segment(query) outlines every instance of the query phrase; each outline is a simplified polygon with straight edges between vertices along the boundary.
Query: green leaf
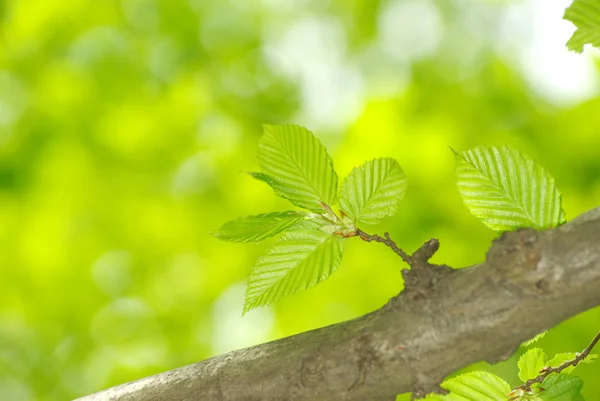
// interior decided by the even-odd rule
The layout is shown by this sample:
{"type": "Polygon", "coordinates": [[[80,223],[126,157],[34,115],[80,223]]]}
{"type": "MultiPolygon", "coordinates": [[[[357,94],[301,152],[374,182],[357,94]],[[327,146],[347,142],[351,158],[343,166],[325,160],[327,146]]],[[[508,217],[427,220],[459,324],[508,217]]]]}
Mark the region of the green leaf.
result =
{"type": "Polygon", "coordinates": [[[447,395],[432,393],[429,394],[423,398],[419,399],[419,401],[448,401],[448,399],[447,395]]]}
{"type": "MultiPolygon", "coordinates": [[[[576,353],[559,353],[554,356],[550,361],[548,361],[547,365],[553,367],[557,367],[568,361],[570,361],[576,358],[578,354],[576,353]]],[[[597,358],[597,354],[590,354],[584,359],[579,363],[591,363],[597,358]]],[[[564,369],[560,372],[567,374],[573,371],[576,366],[570,366],[564,369]]]]}
{"type": "Polygon", "coordinates": [[[294,125],[284,125],[272,126],[266,125],[262,136],[259,141],[258,159],[263,173],[251,173],[252,176],[269,184],[278,196],[288,199],[295,205],[319,213],[324,213],[321,203],[331,205],[335,204],[337,197],[337,176],[333,168],[333,163],[325,148],[313,134],[305,128],[294,125]]]}
{"type": "Polygon", "coordinates": [[[454,151],[457,159],[456,173],[458,188],[464,202],[473,215],[481,219],[485,225],[495,230],[504,231],[525,227],[544,229],[558,226],[566,220],[561,205],[561,195],[556,188],[553,177],[540,166],[517,150],[506,146],[498,147],[490,146],[473,148],[465,151],[454,151]]]}
{"type": "Polygon", "coordinates": [[[276,212],[245,217],[232,221],[226,223],[217,230],[214,234],[217,238],[228,241],[237,242],[258,242],[264,239],[278,234],[288,229],[297,222],[305,218],[306,214],[292,211],[276,212]]]}
{"type": "Polygon", "coordinates": [[[510,386],[501,378],[491,373],[483,371],[473,371],[453,378],[446,381],[441,384],[442,388],[449,391],[454,394],[462,396],[467,400],[478,401],[501,401],[509,399],[507,395],[511,390],[510,386]]]}
{"type": "Polygon", "coordinates": [[[541,370],[546,366],[547,362],[547,358],[545,353],[541,349],[537,348],[530,349],[521,356],[518,362],[519,371],[518,375],[521,380],[525,382],[538,376],[541,370]]]}
{"type": "Polygon", "coordinates": [[[549,375],[540,386],[545,390],[539,394],[539,398],[543,400],[560,401],[570,401],[579,394],[583,386],[583,381],[579,378],[561,373],[549,375]]]}
{"type": "Polygon", "coordinates": [[[277,186],[275,185],[280,185],[277,181],[276,179],[263,173],[257,172],[248,172],[248,174],[252,177],[269,185],[272,187],[277,186]]]}
{"type": "Polygon", "coordinates": [[[577,29],[567,43],[567,49],[580,53],[583,51],[584,45],[590,44],[600,49],[600,2],[597,0],[574,0],[572,4],[565,10],[564,19],[572,22],[577,28],[577,29]]]}
{"type": "Polygon", "coordinates": [[[353,169],[342,183],[340,198],[340,209],[355,222],[360,222],[367,224],[376,224],[384,217],[393,215],[406,190],[406,175],[396,160],[389,158],[381,158],[368,161],[361,166],[353,169]]]}
{"type": "Polygon", "coordinates": [[[542,332],[537,335],[531,339],[526,341],[522,344],[522,346],[527,347],[533,344],[543,338],[548,333],[548,329],[547,331],[542,332]]]}
{"type": "MultiPolygon", "coordinates": [[[[568,361],[572,360],[573,359],[577,356],[577,353],[573,352],[571,353],[560,353],[555,355],[552,359],[548,361],[547,365],[551,367],[557,367],[568,361]]],[[[565,373],[569,373],[567,372],[562,372],[565,373]]]]}
{"type": "Polygon", "coordinates": [[[243,313],[257,307],[270,304],[282,298],[313,286],[324,280],[337,270],[342,257],[343,247],[343,239],[321,231],[316,223],[304,224],[284,232],[267,254],[260,258],[251,273],[247,289],[243,313]]]}
{"type": "Polygon", "coordinates": [[[419,401],[467,401],[471,400],[471,399],[463,397],[463,396],[455,394],[456,393],[440,394],[430,393],[424,398],[423,399],[419,399],[419,401]]]}

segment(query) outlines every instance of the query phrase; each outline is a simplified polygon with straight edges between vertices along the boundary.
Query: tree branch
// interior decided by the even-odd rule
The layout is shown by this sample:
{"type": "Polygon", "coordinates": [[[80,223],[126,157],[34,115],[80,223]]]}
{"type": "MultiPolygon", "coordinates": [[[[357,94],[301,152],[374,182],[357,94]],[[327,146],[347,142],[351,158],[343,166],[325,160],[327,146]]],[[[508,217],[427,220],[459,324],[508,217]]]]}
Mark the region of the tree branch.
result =
{"type": "Polygon", "coordinates": [[[379,309],[360,318],[229,353],[83,397],[79,401],[106,400],[134,401],[149,400],[357,400],[394,400],[397,394],[413,391],[418,397],[436,389],[444,377],[456,370],[481,360],[495,363],[511,356],[522,342],[574,315],[600,304],[600,207],[556,229],[540,232],[528,229],[507,233],[496,239],[488,252],[485,263],[458,270],[428,264],[426,254],[436,247],[425,247],[420,265],[405,272],[405,290],[379,309]]]}

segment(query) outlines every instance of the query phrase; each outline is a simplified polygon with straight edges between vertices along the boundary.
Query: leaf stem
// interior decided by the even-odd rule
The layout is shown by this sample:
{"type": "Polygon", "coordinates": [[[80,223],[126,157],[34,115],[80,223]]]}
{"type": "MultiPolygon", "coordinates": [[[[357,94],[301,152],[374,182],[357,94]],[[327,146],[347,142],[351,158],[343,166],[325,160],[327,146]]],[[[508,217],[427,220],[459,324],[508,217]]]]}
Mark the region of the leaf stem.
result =
{"type": "Polygon", "coordinates": [[[382,237],[376,234],[371,235],[357,228],[356,233],[361,239],[367,242],[375,241],[376,242],[382,243],[389,247],[397,254],[401,257],[404,262],[411,266],[413,262],[411,256],[401,249],[397,245],[390,237],[388,232],[384,233],[385,238],[382,237]]]}
{"type": "Polygon", "coordinates": [[[575,366],[582,361],[588,356],[591,351],[600,340],[600,332],[598,332],[594,338],[588,346],[580,353],[573,359],[565,362],[557,367],[547,367],[541,370],[541,374],[536,377],[527,381],[526,383],[516,388],[526,391],[531,391],[531,386],[536,383],[542,383],[550,374],[555,373],[559,373],[568,367],[575,366]]]}

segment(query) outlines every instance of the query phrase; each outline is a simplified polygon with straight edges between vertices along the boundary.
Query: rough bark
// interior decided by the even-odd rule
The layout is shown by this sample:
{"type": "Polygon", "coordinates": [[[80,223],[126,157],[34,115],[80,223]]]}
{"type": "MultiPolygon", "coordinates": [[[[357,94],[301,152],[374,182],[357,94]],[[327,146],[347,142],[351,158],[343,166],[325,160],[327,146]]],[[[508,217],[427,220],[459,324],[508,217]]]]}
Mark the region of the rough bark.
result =
{"type": "Polygon", "coordinates": [[[491,245],[485,263],[457,270],[429,264],[425,258],[405,274],[405,290],[378,310],[356,319],[229,353],[83,397],[79,401],[106,400],[134,401],[149,400],[175,401],[180,400],[394,400],[397,394],[413,391],[417,396],[436,390],[444,377],[456,370],[481,360],[493,363],[506,359],[515,352],[522,342],[570,317],[600,304],[600,207],[558,228],[541,232],[527,229],[504,234],[491,245]]]}

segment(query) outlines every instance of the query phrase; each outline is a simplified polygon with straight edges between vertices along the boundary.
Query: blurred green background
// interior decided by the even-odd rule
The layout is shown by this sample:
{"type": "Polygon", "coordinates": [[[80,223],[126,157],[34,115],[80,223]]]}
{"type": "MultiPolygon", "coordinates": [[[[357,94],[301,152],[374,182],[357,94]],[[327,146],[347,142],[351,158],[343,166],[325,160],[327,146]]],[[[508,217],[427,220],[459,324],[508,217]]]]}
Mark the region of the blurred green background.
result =
{"type": "MultiPolygon", "coordinates": [[[[354,166],[374,157],[390,156],[398,159],[410,178],[408,191],[397,216],[369,229],[377,233],[386,230],[408,251],[434,236],[443,244],[433,261],[459,267],[481,262],[494,234],[467,212],[453,183],[453,158],[448,146],[461,149],[480,144],[511,144],[528,154],[555,175],[569,219],[600,204],[600,59],[591,48],[582,55],[567,52],[564,45],[574,27],[560,18],[569,1],[525,0],[102,0],[0,0],[0,399],[14,401],[68,399],[233,350],[356,317],[381,306],[401,288],[400,261],[388,248],[355,240],[348,242],[341,269],[322,285],[241,318],[245,281],[253,263],[269,244],[244,245],[221,242],[206,234],[226,221],[240,216],[290,208],[267,187],[242,173],[257,168],[256,149],[262,123],[297,123],[311,128],[328,148],[341,178],[354,166]]],[[[550,353],[582,350],[600,327],[600,307],[563,323],[538,343],[550,353]]],[[[600,400],[600,364],[577,368],[586,382],[583,393],[591,400],[600,400]]],[[[516,385],[515,358],[491,368],[516,385]]]]}

